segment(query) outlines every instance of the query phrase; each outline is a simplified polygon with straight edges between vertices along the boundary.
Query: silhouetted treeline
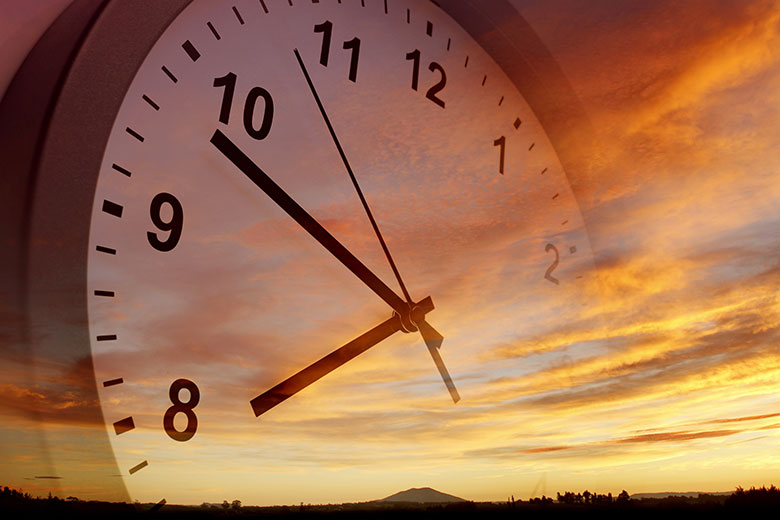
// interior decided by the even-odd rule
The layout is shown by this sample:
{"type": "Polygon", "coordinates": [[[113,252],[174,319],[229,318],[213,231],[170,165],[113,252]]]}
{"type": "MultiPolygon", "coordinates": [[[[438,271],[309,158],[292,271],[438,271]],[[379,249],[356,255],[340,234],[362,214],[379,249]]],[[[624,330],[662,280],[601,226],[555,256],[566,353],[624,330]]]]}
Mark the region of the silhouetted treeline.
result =
{"type": "Polygon", "coordinates": [[[27,492],[0,486],[0,517],[8,517],[7,513],[18,513],[43,518],[125,518],[148,517],[148,513],[154,512],[154,517],[208,518],[221,517],[252,518],[268,518],[343,516],[359,517],[365,515],[388,518],[403,515],[403,519],[440,517],[451,519],[461,514],[511,518],[527,517],[548,518],[575,517],[580,518],[624,518],[627,513],[634,517],[649,518],[668,512],[699,512],[711,514],[737,515],[740,511],[777,510],[780,506],[780,490],[774,486],[745,489],[739,487],[730,495],[669,496],[664,498],[633,498],[624,490],[614,498],[610,492],[604,495],[587,491],[557,493],[557,497],[535,497],[527,501],[516,500],[512,496],[505,502],[463,502],[446,504],[369,502],[334,505],[311,505],[260,507],[243,505],[239,500],[225,501],[220,504],[204,504],[197,506],[150,504],[130,504],[80,500],[75,497],[60,498],[49,494],[47,498],[33,497],[27,492]]]}
{"type": "Polygon", "coordinates": [[[0,489],[0,513],[20,513],[41,518],[66,518],[89,517],[124,518],[135,515],[135,508],[128,504],[96,501],[83,501],[71,496],[64,499],[48,494],[47,498],[33,497],[28,493],[5,486],[0,489]]]}
{"type": "Polygon", "coordinates": [[[630,494],[624,489],[614,500],[611,492],[605,495],[590,492],[586,489],[584,492],[576,494],[568,491],[563,494],[559,492],[557,494],[557,502],[565,504],[592,504],[597,505],[606,504],[610,504],[614,502],[621,503],[627,503],[630,499],[630,494]]]}
{"type": "Polygon", "coordinates": [[[740,487],[725,500],[726,507],[743,508],[776,508],[780,507],[780,490],[773,485],[768,488],[764,487],[758,488],[751,487],[748,491],[740,487]]]}

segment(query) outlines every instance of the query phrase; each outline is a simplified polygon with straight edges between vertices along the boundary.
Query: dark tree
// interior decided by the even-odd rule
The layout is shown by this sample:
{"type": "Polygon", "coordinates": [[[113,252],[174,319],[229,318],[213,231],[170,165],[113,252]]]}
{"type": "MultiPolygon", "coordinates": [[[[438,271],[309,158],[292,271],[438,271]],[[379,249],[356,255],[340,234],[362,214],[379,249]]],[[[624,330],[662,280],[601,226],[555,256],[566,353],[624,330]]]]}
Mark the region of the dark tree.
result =
{"type": "Polygon", "coordinates": [[[739,486],[726,500],[724,504],[728,507],[745,508],[775,508],[780,506],[780,490],[773,485],[768,488],[764,486],[760,488],[751,487],[748,491],[739,486]]]}

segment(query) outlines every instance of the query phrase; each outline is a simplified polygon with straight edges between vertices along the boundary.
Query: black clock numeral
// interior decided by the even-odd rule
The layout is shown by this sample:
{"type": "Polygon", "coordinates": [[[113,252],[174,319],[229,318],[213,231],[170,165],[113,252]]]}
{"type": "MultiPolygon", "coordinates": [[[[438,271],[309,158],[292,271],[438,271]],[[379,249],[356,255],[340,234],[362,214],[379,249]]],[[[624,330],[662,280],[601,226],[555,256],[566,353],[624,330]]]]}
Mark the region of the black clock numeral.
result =
{"type": "MultiPolygon", "coordinates": [[[[443,90],[446,85],[446,74],[444,68],[436,62],[431,62],[428,67],[431,72],[439,72],[440,76],[440,80],[426,91],[426,97],[442,108],[445,108],[445,101],[436,95],[443,90]]],[[[417,92],[419,85],[419,80],[421,56],[419,49],[415,50],[406,54],[406,60],[413,61],[412,82],[410,87],[417,92]]]]}
{"type": "Polygon", "coordinates": [[[163,252],[168,252],[174,249],[178,243],[181,237],[183,226],[183,209],[181,204],[176,197],[169,193],[158,193],[152,200],[150,207],[150,217],[155,226],[162,231],[170,232],[166,240],[160,240],[156,232],[147,232],[147,237],[150,244],[154,249],[163,252]],[[161,214],[163,205],[169,204],[173,212],[170,221],[164,221],[161,214]]]}
{"type": "Polygon", "coordinates": [[[320,64],[324,66],[328,65],[329,52],[331,43],[332,33],[332,22],[326,20],[325,22],[314,26],[314,33],[323,33],[323,38],[320,57],[320,64]]]}
{"type": "Polygon", "coordinates": [[[349,78],[352,82],[356,82],[360,45],[360,39],[356,37],[351,40],[343,42],[343,50],[351,50],[351,57],[349,74],[349,78]]]}
{"type": "Polygon", "coordinates": [[[418,49],[406,54],[406,60],[413,60],[413,70],[411,88],[416,91],[418,90],[419,80],[419,71],[421,52],[418,49]]]}
{"type": "MultiPolygon", "coordinates": [[[[274,107],[273,100],[269,92],[263,88],[258,86],[251,89],[248,94],[244,105],[243,118],[244,127],[247,133],[256,140],[266,139],[270,131],[273,119],[274,107]],[[263,118],[259,128],[255,129],[254,117],[257,101],[262,96],[264,104],[263,118]]],[[[231,72],[224,76],[214,79],[213,86],[217,88],[224,88],[219,117],[219,122],[228,125],[237,81],[237,75],[231,72]]]]}
{"type": "Polygon", "coordinates": [[[505,136],[502,136],[494,141],[494,146],[500,146],[499,161],[499,173],[503,175],[504,173],[505,151],[506,140],[505,136]]]}
{"type": "MultiPolygon", "coordinates": [[[[333,27],[333,23],[327,20],[314,26],[314,32],[323,34],[320,56],[320,64],[324,66],[328,66],[333,27]]],[[[356,37],[343,43],[343,50],[351,50],[351,56],[349,73],[348,77],[352,82],[356,82],[358,66],[360,46],[361,40],[356,37]]]]}
{"type": "Polygon", "coordinates": [[[163,421],[164,430],[172,439],[180,442],[184,442],[192,438],[196,433],[198,422],[197,417],[193,410],[199,402],[200,396],[199,390],[195,383],[187,379],[178,379],[172,383],[169,392],[169,398],[173,405],[166,410],[163,421]],[[187,418],[187,423],[186,428],[182,431],[175,430],[174,419],[178,413],[184,413],[187,418]],[[180,400],[179,394],[182,389],[188,390],[190,394],[189,400],[185,403],[180,400]]]}
{"type": "Polygon", "coordinates": [[[216,87],[225,87],[219,117],[219,122],[227,125],[229,122],[230,111],[232,106],[232,102],[234,94],[237,77],[234,73],[231,72],[224,76],[214,79],[213,86],[216,87]]]}
{"type": "MultiPolygon", "coordinates": [[[[505,160],[506,150],[506,136],[502,135],[493,142],[494,146],[500,146],[499,155],[499,173],[503,175],[504,173],[505,160]]],[[[513,124],[515,130],[518,130],[522,124],[521,118],[517,117],[513,124]]],[[[534,146],[532,143],[530,150],[534,146]]],[[[542,173],[544,173],[545,169],[542,173]]]]}
{"type": "Polygon", "coordinates": [[[443,90],[446,84],[446,74],[442,66],[435,62],[432,62],[429,66],[429,70],[432,72],[437,71],[440,73],[441,77],[439,81],[426,92],[426,97],[441,107],[445,109],[445,102],[436,96],[436,94],[443,90]]]}
{"type": "Polygon", "coordinates": [[[555,253],[555,258],[553,262],[547,269],[545,273],[544,278],[553,283],[559,286],[559,280],[552,276],[552,272],[556,269],[559,264],[559,253],[556,247],[552,244],[548,243],[545,248],[545,252],[554,251],[555,253]]]}
{"type": "Polygon", "coordinates": [[[272,98],[268,91],[260,87],[254,87],[248,94],[244,109],[244,126],[247,133],[255,139],[260,140],[265,139],[268,135],[270,131],[273,118],[274,107],[272,98]],[[259,97],[262,97],[264,101],[264,110],[262,122],[260,128],[256,130],[253,123],[256,102],[259,97]]]}

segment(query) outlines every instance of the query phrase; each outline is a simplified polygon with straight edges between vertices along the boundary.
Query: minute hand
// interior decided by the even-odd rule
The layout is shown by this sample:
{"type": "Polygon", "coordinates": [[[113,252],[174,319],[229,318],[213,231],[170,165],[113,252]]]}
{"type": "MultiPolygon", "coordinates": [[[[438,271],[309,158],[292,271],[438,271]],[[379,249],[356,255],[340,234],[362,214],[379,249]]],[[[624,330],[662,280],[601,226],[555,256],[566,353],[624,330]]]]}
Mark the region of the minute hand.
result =
{"type": "Polygon", "coordinates": [[[215,130],[210,142],[291,217],[394,310],[401,316],[406,316],[409,312],[409,305],[402,299],[348,250],[332,235],[296,202],[225,135],[219,130],[215,130]]]}

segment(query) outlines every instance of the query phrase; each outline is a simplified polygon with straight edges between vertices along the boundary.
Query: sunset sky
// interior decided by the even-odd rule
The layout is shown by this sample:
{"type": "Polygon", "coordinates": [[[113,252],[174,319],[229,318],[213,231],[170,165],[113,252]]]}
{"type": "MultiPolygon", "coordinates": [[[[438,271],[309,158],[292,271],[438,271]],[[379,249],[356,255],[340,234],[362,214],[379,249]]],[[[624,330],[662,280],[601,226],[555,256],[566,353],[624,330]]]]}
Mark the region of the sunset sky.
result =
{"type": "MultiPolygon", "coordinates": [[[[474,209],[467,227],[452,207],[425,215],[431,226],[409,234],[405,218],[382,214],[394,253],[415,294],[429,289],[438,307],[429,318],[448,337],[464,337],[461,349],[446,339],[442,351],[465,399],[453,407],[419,338],[403,335],[346,366],[268,415],[268,429],[260,441],[253,421],[236,427],[222,401],[202,404],[225,413],[224,429],[211,428],[203,418],[199,437],[220,444],[207,454],[193,443],[172,447],[158,430],[139,428],[134,443],[187,454],[170,456],[171,467],[184,464],[192,453],[237,491],[233,496],[194,477],[193,493],[174,495],[189,503],[241,499],[246,504],[361,501],[379,498],[410,487],[428,486],[471,500],[501,500],[582,489],[600,492],[722,491],[777,483],[780,440],[780,306],[776,289],[780,280],[780,7],[774,1],[512,1],[560,65],[588,116],[589,126],[570,130],[588,134],[590,146],[570,176],[585,228],[548,232],[545,222],[512,217],[500,222],[474,209]],[[580,257],[558,272],[585,275],[574,289],[542,282],[509,309],[500,305],[511,297],[505,280],[526,280],[521,267],[548,262],[542,247],[548,234],[577,243],[580,257]],[[438,256],[427,248],[444,227],[450,235],[446,281],[427,282],[438,256]],[[459,336],[460,310],[480,307],[489,316],[503,308],[502,329],[479,330],[480,316],[471,316],[469,333],[459,336]],[[484,237],[492,256],[467,256],[475,237],[484,237]],[[531,250],[512,270],[506,252],[531,250]],[[494,300],[481,301],[484,280],[492,284],[494,300]],[[511,328],[505,323],[519,314],[530,324],[511,328]],[[265,457],[262,470],[252,465],[252,457],[265,457]]],[[[36,359],[34,371],[13,345],[4,350],[0,397],[0,483],[43,495],[48,491],[87,498],[157,500],[153,487],[128,498],[115,473],[88,360],[53,355],[36,359]]],[[[385,319],[388,311],[334,266],[300,282],[292,274],[310,271],[321,264],[300,260],[300,251],[318,248],[272,224],[275,215],[266,207],[256,223],[228,234],[203,223],[194,254],[224,255],[225,264],[211,273],[228,287],[239,287],[251,273],[280,315],[308,314],[310,306],[276,297],[290,291],[304,292],[325,311],[312,322],[289,336],[323,342],[314,359],[385,319]],[[322,303],[333,287],[313,280],[318,275],[345,290],[338,310],[322,303]],[[289,277],[249,271],[281,263],[289,277]],[[224,254],[237,244],[245,256],[224,254]],[[268,242],[287,248],[266,252],[268,242]]],[[[183,331],[231,324],[230,339],[242,342],[220,351],[200,350],[201,378],[221,379],[227,388],[219,399],[242,397],[246,380],[269,385],[295,369],[296,356],[279,348],[274,369],[246,364],[245,351],[254,347],[258,324],[246,322],[255,310],[250,289],[235,300],[182,278],[182,285],[200,293],[214,323],[203,323],[199,301],[162,303],[182,306],[175,322],[183,331]],[[213,375],[227,362],[241,370],[213,375]]],[[[334,184],[333,204],[316,205],[318,191],[291,181],[303,201],[388,283],[393,280],[354,200],[334,184]]],[[[561,192],[567,208],[574,208],[567,186],[483,185],[472,192],[491,205],[503,191],[531,199],[548,188],[561,192]]],[[[156,425],[167,394],[152,406],[150,393],[122,402],[148,413],[148,423],[156,425]]],[[[395,180],[366,174],[376,207],[393,208],[393,201],[382,197],[395,180]]],[[[296,156],[297,166],[339,170],[338,156],[296,156]]],[[[416,156],[388,148],[383,157],[413,172],[416,156]]],[[[370,149],[370,139],[358,129],[344,130],[345,140],[370,149]]],[[[382,133],[407,143],[406,127],[389,123],[382,133]]],[[[122,330],[140,345],[154,329],[122,330]]],[[[242,204],[255,205],[254,194],[227,209],[238,223],[242,204]]],[[[132,359],[117,354],[102,365],[132,367],[132,359]]],[[[450,186],[425,201],[455,201],[450,186]]],[[[349,114],[358,109],[347,104],[333,110],[349,114]]],[[[164,362],[173,363],[180,353],[171,349],[164,362]]],[[[145,384],[154,390],[156,371],[145,384]]],[[[147,195],[127,188],[127,197],[147,195]]],[[[368,159],[355,170],[371,170],[368,159]]]]}

